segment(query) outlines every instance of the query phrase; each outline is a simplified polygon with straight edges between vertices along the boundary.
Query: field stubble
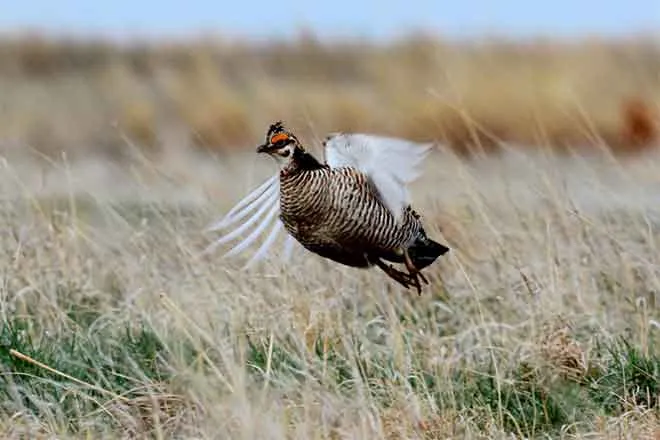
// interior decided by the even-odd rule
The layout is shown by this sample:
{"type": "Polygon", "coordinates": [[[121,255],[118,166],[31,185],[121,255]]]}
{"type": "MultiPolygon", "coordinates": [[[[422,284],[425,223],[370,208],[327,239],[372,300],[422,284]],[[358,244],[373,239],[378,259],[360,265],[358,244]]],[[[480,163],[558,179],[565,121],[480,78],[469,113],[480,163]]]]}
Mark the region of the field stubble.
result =
{"type": "Polygon", "coordinates": [[[607,155],[570,158],[512,150],[499,157],[464,162],[448,151],[434,151],[423,176],[413,187],[413,196],[430,235],[448,243],[453,250],[427,270],[431,285],[420,297],[393,284],[377,271],[361,271],[333,264],[298,250],[287,264],[274,258],[249,271],[240,271],[241,261],[223,261],[220,256],[202,257],[200,252],[210,239],[201,230],[274,169],[274,164],[252,155],[236,154],[214,161],[188,154],[155,162],[145,159],[121,164],[90,159],[73,162],[4,161],[1,176],[3,216],[0,351],[3,437],[64,435],[167,436],[174,434],[199,438],[504,438],[510,433],[522,437],[657,438],[660,365],[657,337],[660,331],[658,237],[660,222],[659,157],[652,153],[620,162],[607,155]],[[12,349],[55,370],[18,358],[12,349]]]}

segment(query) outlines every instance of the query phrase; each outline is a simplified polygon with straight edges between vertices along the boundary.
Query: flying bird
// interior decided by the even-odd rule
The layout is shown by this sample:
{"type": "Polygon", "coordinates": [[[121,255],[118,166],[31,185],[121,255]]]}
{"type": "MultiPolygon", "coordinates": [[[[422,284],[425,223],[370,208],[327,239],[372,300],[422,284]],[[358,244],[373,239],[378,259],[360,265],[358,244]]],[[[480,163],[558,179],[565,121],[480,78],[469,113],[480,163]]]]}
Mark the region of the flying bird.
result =
{"type": "Polygon", "coordinates": [[[280,170],[241,200],[219,221],[209,228],[213,231],[226,230],[225,234],[218,238],[207,250],[212,249],[238,238],[253,227],[252,232],[224,255],[228,257],[244,252],[271,225],[271,230],[249,262],[248,266],[266,256],[283,227],[286,232],[285,248],[289,251],[296,242],[315,254],[341,264],[358,268],[378,267],[394,280],[406,288],[414,287],[421,295],[421,281],[430,284],[421,270],[449,251],[447,247],[429,238],[424,230],[420,215],[412,209],[406,185],[419,177],[418,168],[431,146],[395,138],[357,133],[332,133],[323,140],[325,164],[307,152],[296,136],[280,121],[270,125],[263,144],[256,149],[257,153],[270,155],[280,163],[280,170]],[[397,269],[389,263],[403,264],[406,272],[397,269]]]}

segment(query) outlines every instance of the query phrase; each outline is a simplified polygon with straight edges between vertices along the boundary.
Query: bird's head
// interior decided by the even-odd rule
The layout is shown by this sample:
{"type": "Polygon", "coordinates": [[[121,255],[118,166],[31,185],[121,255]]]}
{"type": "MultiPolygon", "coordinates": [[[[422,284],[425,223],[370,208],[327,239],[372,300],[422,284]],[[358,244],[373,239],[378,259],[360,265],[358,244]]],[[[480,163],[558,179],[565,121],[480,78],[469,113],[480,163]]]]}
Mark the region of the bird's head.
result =
{"type": "Polygon", "coordinates": [[[272,157],[285,159],[288,163],[292,159],[296,151],[304,152],[304,148],[293,133],[286,129],[281,121],[278,121],[270,126],[267,132],[264,144],[260,145],[257,149],[257,153],[265,153],[271,155],[272,157]]]}

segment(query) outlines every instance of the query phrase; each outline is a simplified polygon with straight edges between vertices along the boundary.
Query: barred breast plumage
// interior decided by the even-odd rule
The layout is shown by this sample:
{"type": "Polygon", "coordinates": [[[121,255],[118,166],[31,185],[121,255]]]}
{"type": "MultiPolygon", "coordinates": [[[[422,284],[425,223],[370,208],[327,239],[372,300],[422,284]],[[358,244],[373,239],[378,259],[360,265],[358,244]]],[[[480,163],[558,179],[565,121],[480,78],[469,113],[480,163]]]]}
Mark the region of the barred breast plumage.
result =
{"type": "Polygon", "coordinates": [[[327,258],[350,266],[367,267],[375,261],[369,262],[369,257],[390,253],[399,248],[406,248],[413,243],[421,228],[420,221],[414,217],[410,210],[405,211],[403,222],[399,223],[378,198],[371,184],[364,174],[350,168],[340,168],[336,169],[322,168],[307,171],[303,170],[291,173],[284,171],[280,173],[280,217],[288,233],[309,250],[327,258]]]}
{"type": "Polygon", "coordinates": [[[287,250],[296,242],[315,254],[345,265],[364,268],[376,265],[393,279],[405,287],[413,286],[421,293],[421,281],[428,283],[421,271],[450,249],[427,237],[419,215],[411,207],[405,185],[418,176],[416,168],[428,152],[428,147],[402,140],[362,134],[335,134],[327,137],[324,144],[327,163],[321,163],[306,151],[295,136],[279,122],[271,125],[266,135],[266,142],[257,149],[257,153],[265,153],[283,162],[281,171],[238,202],[221,221],[212,226],[212,230],[224,229],[251,215],[235,229],[217,240],[206,251],[236,238],[254,224],[260,222],[248,236],[230,250],[226,255],[234,255],[247,249],[270,224],[273,228],[248,264],[258,261],[266,254],[282,228],[287,231],[286,246],[287,250]],[[383,261],[406,264],[407,273],[398,270],[383,261]]]}

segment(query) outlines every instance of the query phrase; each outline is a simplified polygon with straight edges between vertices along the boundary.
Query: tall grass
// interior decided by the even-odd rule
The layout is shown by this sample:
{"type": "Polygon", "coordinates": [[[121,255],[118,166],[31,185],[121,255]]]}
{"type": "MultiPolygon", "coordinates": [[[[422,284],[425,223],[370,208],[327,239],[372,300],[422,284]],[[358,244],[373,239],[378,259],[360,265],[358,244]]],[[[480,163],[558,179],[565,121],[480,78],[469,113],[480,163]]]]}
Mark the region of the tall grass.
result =
{"type": "Polygon", "coordinates": [[[431,155],[425,174],[412,188],[413,198],[431,236],[448,243],[453,250],[426,271],[432,285],[420,296],[402,289],[376,270],[364,271],[338,266],[297,249],[289,263],[272,259],[247,272],[239,270],[243,262],[199,255],[210,239],[200,231],[272,170],[270,165],[230,154],[219,162],[184,155],[173,161],[146,159],[123,168],[99,161],[54,161],[47,165],[11,160],[4,163],[0,180],[5,196],[0,214],[7,233],[1,235],[0,332],[0,429],[4,438],[32,437],[281,438],[654,438],[660,429],[658,407],[660,377],[658,279],[657,155],[648,153],[620,161],[606,155],[564,158],[543,152],[502,151],[499,156],[464,162],[448,150],[431,155]]]}

